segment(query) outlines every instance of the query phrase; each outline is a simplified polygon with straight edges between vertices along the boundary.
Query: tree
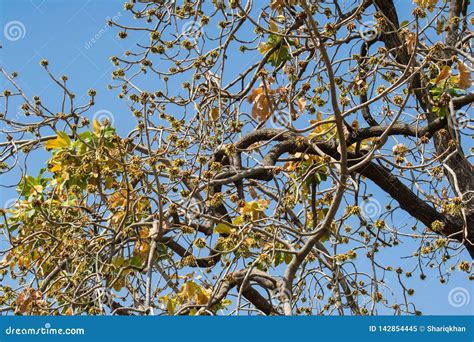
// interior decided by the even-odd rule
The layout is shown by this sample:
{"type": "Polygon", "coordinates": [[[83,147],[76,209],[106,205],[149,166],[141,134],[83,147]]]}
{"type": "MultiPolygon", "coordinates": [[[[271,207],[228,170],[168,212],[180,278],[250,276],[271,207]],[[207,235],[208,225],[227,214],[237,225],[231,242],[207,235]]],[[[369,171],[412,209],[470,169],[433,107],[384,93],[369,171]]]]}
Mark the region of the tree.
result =
{"type": "Polygon", "coordinates": [[[63,93],[60,112],[48,109],[39,96],[30,99],[16,83],[17,74],[1,69],[12,86],[3,91],[1,121],[8,134],[1,144],[2,173],[19,171],[31,153],[47,153],[47,161],[40,174],[21,174],[17,202],[1,211],[3,235],[7,236],[9,247],[2,251],[1,275],[10,282],[0,288],[2,310],[23,314],[267,314],[375,314],[385,307],[397,313],[419,314],[410,298],[414,291],[403,284],[405,277],[419,276],[422,281],[433,268],[442,282],[447,281],[446,266],[453,265],[472,279],[470,256],[474,256],[474,176],[466,141],[472,129],[468,113],[474,98],[472,90],[472,9],[466,0],[413,0],[413,9],[400,13],[392,0],[326,1],[293,0],[253,1],[126,1],[125,8],[137,21],[134,27],[111,21],[121,39],[148,36],[131,51],[110,58],[115,67],[110,88],[127,102],[137,126],[121,137],[109,121],[88,120],[97,94],[90,89],[88,103],[78,104],[65,76],[57,77],[46,59],[40,63],[63,93]],[[387,251],[398,260],[407,254],[414,266],[408,270],[380,258],[387,251]],[[26,120],[12,119],[12,108],[21,101],[26,120]],[[386,284],[384,279],[395,272],[400,285],[386,284]],[[395,287],[396,299],[388,299],[389,285],[395,287]]]}

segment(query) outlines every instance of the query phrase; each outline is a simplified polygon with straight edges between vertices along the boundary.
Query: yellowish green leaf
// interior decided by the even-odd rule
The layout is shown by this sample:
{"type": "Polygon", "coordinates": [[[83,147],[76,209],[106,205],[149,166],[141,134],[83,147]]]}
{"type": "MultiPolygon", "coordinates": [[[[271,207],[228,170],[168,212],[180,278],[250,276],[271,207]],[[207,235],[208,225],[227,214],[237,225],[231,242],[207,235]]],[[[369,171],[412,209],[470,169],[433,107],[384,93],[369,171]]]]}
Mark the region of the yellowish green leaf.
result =
{"type": "Polygon", "coordinates": [[[231,232],[232,228],[228,225],[223,223],[220,223],[214,228],[214,232],[220,234],[229,234],[231,232]]]}
{"type": "Polygon", "coordinates": [[[58,135],[55,139],[49,140],[45,143],[45,147],[47,150],[52,149],[69,147],[71,143],[71,141],[68,135],[64,132],[58,131],[58,135]]]}

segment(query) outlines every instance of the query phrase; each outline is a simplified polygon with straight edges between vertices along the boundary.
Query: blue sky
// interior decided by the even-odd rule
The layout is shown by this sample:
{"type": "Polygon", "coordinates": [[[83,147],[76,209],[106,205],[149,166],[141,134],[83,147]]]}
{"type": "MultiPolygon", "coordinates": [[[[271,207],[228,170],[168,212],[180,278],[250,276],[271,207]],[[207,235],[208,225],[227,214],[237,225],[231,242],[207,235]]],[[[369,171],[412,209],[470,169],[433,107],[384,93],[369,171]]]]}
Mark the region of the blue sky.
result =
{"type": "MultiPolygon", "coordinates": [[[[123,10],[123,0],[0,0],[0,24],[1,34],[0,65],[8,72],[16,71],[19,75],[18,82],[28,96],[40,95],[46,105],[53,110],[59,111],[60,101],[60,93],[39,64],[40,59],[49,59],[50,70],[58,77],[64,74],[68,76],[70,88],[77,94],[78,103],[88,101],[87,90],[93,88],[97,90],[96,104],[89,116],[110,116],[119,133],[126,134],[135,125],[125,103],[117,98],[118,90],[107,90],[113,68],[109,60],[110,55],[121,55],[126,49],[133,49],[135,42],[129,39],[124,41],[117,39],[117,29],[107,27],[106,20],[113,17],[120,22],[133,22],[128,13],[123,10]],[[18,39],[7,40],[3,31],[7,24],[16,21],[20,23],[18,39]]],[[[427,314],[465,315],[474,313],[468,304],[458,308],[449,304],[448,297],[450,291],[457,287],[468,289],[472,294],[472,286],[465,273],[455,272],[451,277],[447,285],[441,285],[434,275],[421,283],[417,277],[405,281],[416,290],[414,300],[418,305],[417,309],[427,314]]],[[[17,180],[14,175],[0,176],[0,192],[1,202],[7,201],[15,195],[14,186],[17,180]],[[13,188],[5,188],[4,185],[13,185],[13,188]]],[[[37,153],[30,156],[28,173],[36,174],[43,165],[45,154],[37,153]]],[[[380,253],[381,257],[399,264],[399,254],[393,257],[394,250],[389,249],[380,253]]],[[[237,58],[233,68],[242,69],[248,60],[237,58]]],[[[400,215],[399,220],[406,221],[408,225],[414,222],[405,215],[400,215]]],[[[395,274],[387,280],[394,281],[393,288],[398,288],[395,274]]],[[[8,86],[2,78],[0,84],[2,89],[8,86]]],[[[409,3],[409,0],[398,0],[399,5],[409,3]]],[[[407,257],[413,249],[408,242],[407,257]]],[[[401,261],[411,265],[413,261],[401,261]]],[[[464,259],[469,260],[466,252],[464,259]]]]}

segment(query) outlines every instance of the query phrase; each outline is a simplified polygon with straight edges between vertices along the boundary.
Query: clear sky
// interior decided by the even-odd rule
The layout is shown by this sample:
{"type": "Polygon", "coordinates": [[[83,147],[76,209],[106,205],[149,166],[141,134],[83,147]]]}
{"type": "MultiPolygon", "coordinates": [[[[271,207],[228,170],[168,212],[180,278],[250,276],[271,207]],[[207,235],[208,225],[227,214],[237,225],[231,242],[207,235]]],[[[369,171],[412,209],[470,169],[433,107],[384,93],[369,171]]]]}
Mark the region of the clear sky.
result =
{"type": "MultiPolygon", "coordinates": [[[[68,75],[70,87],[77,95],[78,103],[88,101],[87,90],[93,88],[97,90],[96,105],[90,113],[90,118],[108,116],[117,128],[119,133],[125,134],[135,125],[125,103],[117,98],[118,90],[108,91],[107,86],[111,79],[110,74],[114,69],[109,60],[110,55],[121,55],[126,49],[133,49],[135,42],[128,39],[124,41],[116,38],[117,30],[106,25],[107,19],[114,17],[121,22],[133,22],[128,12],[123,11],[123,0],[0,0],[0,66],[10,73],[14,71],[18,72],[19,83],[29,96],[40,95],[44,103],[53,110],[59,111],[60,100],[58,88],[53,84],[39,64],[40,59],[49,59],[50,69],[56,76],[68,75]],[[14,25],[18,35],[9,40],[5,37],[8,24],[14,25]]],[[[441,285],[436,277],[436,273],[432,272],[431,276],[422,283],[417,276],[405,282],[415,289],[414,301],[418,304],[417,309],[426,314],[466,315],[474,313],[473,305],[464,305],[459,308],[450,304],[449,293],[457,287],[461,287],[472,293],[472,283],[467,278],[467,273],[454,272],[450,278],[448,284],[441,285]]],[[[17,179],[12,175],[0,176],[0,199],[4,203],[15,196],[14,186],[17,179]],[[5,185],[14,185],[6,189],[5,185]]],[[[45,155],[36,152],[29,160],[30,174],[36,174],[44,164],[45,155]]],[[[394,257],[395,250],[388,249],[380,253],[380,257],[394,260],[394,264],[400,264],[399,258],[401,249],[397,249],[398,255],[394,257]]],[[[406,0],[397,0],[402,12],[407,10],[412,1],[406,0]]],[[[400,215],[399,220],[413,225],[406,215],[400,215]]],[[[393,288],[399,287],[394,273],[388,280],[394,281],[393,288]]],[[[402,255],[409,256],[414,247],[408,243],[407,253],[402,255]]],[[[243,68],[245,61],[235,64],[234,68],[243,68]]],[[[1,78],[0,85],[3,90],[8,84],[1,78]]],[[[466,252],[463,259],[470,260],[466,252]]],[[[16,34],[10,27],[10,34],[16,34]]],[[[400,263],[414,263],[408,260],[400,263]]],[[[0,137],[4,141],[3,132],[0,137]]]]}

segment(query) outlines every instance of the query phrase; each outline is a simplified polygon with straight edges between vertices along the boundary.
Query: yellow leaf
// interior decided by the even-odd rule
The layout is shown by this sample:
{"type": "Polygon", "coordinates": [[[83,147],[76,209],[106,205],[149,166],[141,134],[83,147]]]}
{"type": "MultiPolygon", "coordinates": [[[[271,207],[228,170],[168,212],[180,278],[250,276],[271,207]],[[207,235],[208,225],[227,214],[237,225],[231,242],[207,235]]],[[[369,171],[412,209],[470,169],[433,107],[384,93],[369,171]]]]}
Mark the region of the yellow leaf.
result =
{"type": "Polygon", "coordinates": [[[71,141],[68,135],[64,132],[58,131],[58,134],[56,138],[48,141],[45,143],[45,147],[47,150],[51,149],[69,147],[71,143],[71,141]]]}
{"type": "MultiPolygon", "coordinates": [[[[371,144],[373,142],[374,138],[367,138],[369,139],[365,139],[360,142],[360,150],[370,150],[371,144]]],[[[348,147],[348,151],[353,152],[355,152],[357,144],[355,143],[348,147]]]]}
{"type": "Polygon", "coordinates": [[[445,22],[444,18],[437,20],[436,25],[436,31],[438,35],[442,34],[444,32],[445,26],[445,22]]]}
{"type": "MultiPolygon", "coordinates": [[[[325,124],[320,124],[316,126],[312,132],[310,132],[309,137],[310,139],[323,140],[329,137],[333,137],[334,136],[336,132],[336,128],[334,124],[332,123],[323,123],[325,124]]],[[[317,119],[315,120],[309,120],[310,124],[316,124],[322,121],[323,121],[322,114],[322,113],[318,111],[317,114],[317,119]]],[[[333,116],[329,116],[327,120],[333,120],[334,118],[333,116]]]]}
{"type": "Polygon", "coordinates": [[[109,199],[109,204],[111,208],[122,207],[123,207],[126,205],[127,199],[127,191],[124,189],[121,190],[116,192],[111,195],[109,199]]]}
{"type": "Polygon", "coordinates": [[[271,49],[271,48],[268,44],[264,43],[260,43],[258,47],[259,52],[263,55],[271,49]]]}
{"type": "Polygon", "coordinates": [[[270,19],[269,21],[269,25],[268,27],[270,31],[274,32],[278,32],[278,27],[276,23],[273,19],[270,19]]]}
{"type": "Polygon", "coordinates": [[[330,237],[330,233],[329,231],[325,231],[321,236],[319,240],[320,242],[324,242],[328,241],[330,237]]]}
{"type": "Polygon", "coordinates": [[[433,12],[434,9],[438,1],[439,0],[414,0],[414,3],[421,7],[422,7],[429,10],[431,12],[433,12]]]}
{"type": "Polygon", "coordinates": [[[94,130],[97,135],[100,134],[101,129],[101,125],[98,120],[94,119],[92,123],[92,126],[94,130]]]}
{"type": "Polygon", "coordinates": [[[222,306],[226,307],[232,304],[232,301],[229,299],[223,299],[220,303],[222,306]]]}
{"type": "Polygon", "coordinates": [[[145,227],[141,229],[140,228],[139,234],[140,238],[145,239],[149,237],[150,235],[150,229],[146,227],[145,227]]]}
{"type": "Polygon", "coordinates": [[[186,302],[192,300],[195,296],[197,288],[197,284],[192,281],[188,281],[190,282],[187,282],[183,285],[181,290],[179,294],[178,295],[186,302]]]}
{"type": "Polygon", "coordinates": [[[168,314],[173,315],[175,311],[176,307],[176,303],[175,299],[169,299],[167,302],[167,306],[166,306],[168,314]]]}
{"type": "Polygon", "coordinates": [[[459,88],[463,89],[467,89],[471,87],[472,85],[471,72],[463,62],[458,62],[457,65],[460,74],[459,75],[459,79],[458,84],[459,88]]]}
{"type": "Polygon", "coordinates": [[[43,187],[42,185],[36,185],[34,186],[33,186],[32,190],[36,191],[36,193],[42,193],[44,188],[43,187]]]}
{"type": "Polygon", "coordinates": [[[150,244],[144,241],[137,241],[136,245],[135,243],[134,255],[142,259],[144,259],[147,257],[150,250],[150,244]]]}
{"type": "Polygon", "coordinates": [[[272,0],[271,5],[271,9],[274,10],[278,10],[279,14],[280,12],[281,14],[284,7],[284,0],[272,0]]]}
{"type": "Polygon", "coordinates": [[[285,1],[290,6],[297,4],[298,0],[272,0],[271,5],[270,5],[272,10],[277,10],[279,14],[283,13],[283,10],[285,6],[285,1]]]}
{"type": "Polygon", "coordinates": [[[229,234],[231,232],[232,228],[228,225],[223,223],[219,223],[214,229],[214,232],[220,234],[229,234]]]}
{"type": "Polygon", "coordinates": [[[267,208],[269,204],[269,200],[259,199],[261,200],[246,202],[245,204],[240,210],[241,214],[250,216],[252,220],[257,220],[262,218],[265,216],[264,213],[265,209],[267,208]]]}
{"type": "Polygon", "coordinates": [[[197,304],[203,305],[208,303],[209,299],[209,297],[205,291],[201,288],[197,291],[196,296],[196,300],[197,304]]]}
{"type": "Polygon", "coordinates": [[[61,170],[62,168],[61,164],[57,163],[59,164],[54,164],[50,169],[51,172],[56,172],[61,170]]]}

